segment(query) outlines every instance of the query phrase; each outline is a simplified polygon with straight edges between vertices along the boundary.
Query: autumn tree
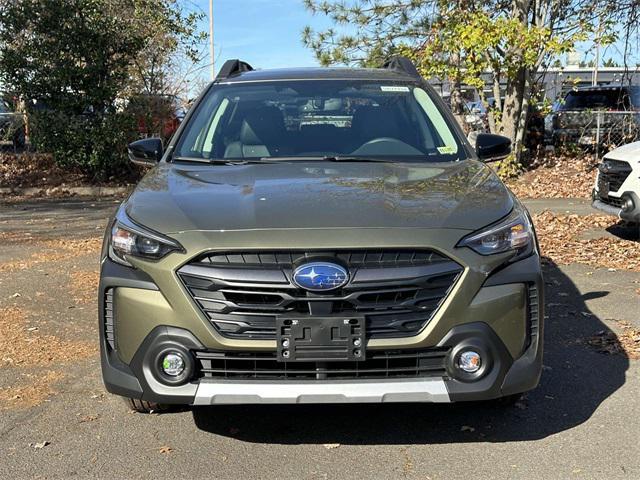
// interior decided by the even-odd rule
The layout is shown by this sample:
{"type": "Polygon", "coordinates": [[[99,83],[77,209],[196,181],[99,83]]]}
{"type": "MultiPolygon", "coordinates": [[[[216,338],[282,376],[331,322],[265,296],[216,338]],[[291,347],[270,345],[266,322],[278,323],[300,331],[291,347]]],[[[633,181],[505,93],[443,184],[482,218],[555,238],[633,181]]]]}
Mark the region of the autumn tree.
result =
{"type": "MultiPolygon", "coordinates": [[[[494,130],[507,136],[513,141],[515,156],[502,166],[506,174],[515,173],[523,156],[523,142],[534,83],[539,72],[560,55],[573,49],[576,43],[594,37],[596,21],[601,27],[611,21],[611,5],[604,1],[528,0],[486,1],[464,0],[449,2],[438,0],[398,0],[393,2],[384,0],[304,0],[309,12],[328,16],[336,26],[322,31],[315,31],[307,26],[303,32],[303,43],[312,49],[321,64],[345,64],[380,65],[384,59],[397,52],[411,57],[425,77],[449,80],[455,88],[463,84],[475,86],[482,96],[486,84],[481,77],[484,71],[489,74],[494,101],[492,116],[494,130]]],[[[602,34],[602,41],[611,41],[611,34],[602,34]]]]}
{"type": "Polygon", "coordinates": [[[127,171],[126,144],[137,135],[135,119],[123,112],[122,106],[133,95],[140,92],[155,94],[163,90],[158,86],[166,83],[172,57],[181,47],[188,49],[197,43],[199,36],[196,26],[198,18],[190,14],[184,14],[176,0],[0,0],[0,83],[13,94],[25,100],[30,110],[29,118],[32,123],[32,141],[38,149],[52,153],[60,165],[88,173],[100,179],[127,171]]]}

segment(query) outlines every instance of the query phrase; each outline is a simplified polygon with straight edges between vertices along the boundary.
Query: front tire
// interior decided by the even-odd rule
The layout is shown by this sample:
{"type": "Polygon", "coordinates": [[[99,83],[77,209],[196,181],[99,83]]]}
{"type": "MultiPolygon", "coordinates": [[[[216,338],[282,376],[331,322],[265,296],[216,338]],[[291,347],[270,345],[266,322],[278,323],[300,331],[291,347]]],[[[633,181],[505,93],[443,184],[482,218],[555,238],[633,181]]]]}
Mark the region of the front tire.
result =
{"type": "Polygon", "coordinates": [[[130,398],[124,398],[125,402],[130,410],[140,413],[148,414],[153,413],[163,412],[168,410],[167,406],[159,404],[155,402],[148,402],[148,401],[130,398]]]}

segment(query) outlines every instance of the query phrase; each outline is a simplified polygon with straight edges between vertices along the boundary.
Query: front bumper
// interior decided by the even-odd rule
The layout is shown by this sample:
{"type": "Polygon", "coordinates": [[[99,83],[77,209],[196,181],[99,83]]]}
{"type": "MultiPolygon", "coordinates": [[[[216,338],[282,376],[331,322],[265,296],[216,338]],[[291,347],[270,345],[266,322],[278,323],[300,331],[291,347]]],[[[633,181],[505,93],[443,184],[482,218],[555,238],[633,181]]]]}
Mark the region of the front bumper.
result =
{"type": "Polygon", "coordinates": [[[592,193],[592,207],[607,214],[615,216],[627,222],[640,222],[640,197],[634,192],[626,191],[623,193],[619,192],[612,195],[611,193],[605,198],[600,197],[599,193],[595,188],[592,193]],[[626,197],[631,198],[635,207],[629,210],[625,210],[619,206],[626,197]]]}
{"type": "MultiPolygon", "coordinates": [[[[162,294],[150,276],[141,271],[119,266],[105,259],[101,282],[101,346],[103,378],[108,391],[119,395],[163,403],[198,405],[252,403],[447,402],[490,399],[530,390],[538,384],[542,367],[543,302],[542,297],[543,285],[538,256],[534,255],[487,275],[479,290],[469,295],[470,303],[453,309],[459,322],[455,324],[439,317],[437,327],[449,326],[436,342],[423,341],[419,348],[450,347],[452,360],[456,350],[469,345],[484,352],[488,367],[480,378],[458,378],[451,360],[447,364],[447,373],[439,377],[359,380],[288,380],[278,381],[258,379],[240,380],[214,379],[195,376],[193,380],[179,386],[166,385],[154,373],[154,360],[159,349],[171,344],[187,352],[206,351],[212,348],[231,351],[250,350],[243,346],[229,349],[221,345],[213,346],[189,329],[174,324],[170,303],[158,307],[156,299],[162,294]],[[121,324],[120,334],[143,338],[130,357],[119,351],[118,344],[110,345],[105,334],[104,291],[114,287],[128,293],[120,299],[131,304],[127,311],[131,318],[121,324]],[[538,308],[533,314],[526,298],[528,289],[538,291],[538,308]],[[514,331],[522,331],[522,338],[514,342],[514,331]]],[[[397,339],[397,344],[389,346],[390,338],[377,348],[412,348],[402,344],[412,339],[397,339]]]]}

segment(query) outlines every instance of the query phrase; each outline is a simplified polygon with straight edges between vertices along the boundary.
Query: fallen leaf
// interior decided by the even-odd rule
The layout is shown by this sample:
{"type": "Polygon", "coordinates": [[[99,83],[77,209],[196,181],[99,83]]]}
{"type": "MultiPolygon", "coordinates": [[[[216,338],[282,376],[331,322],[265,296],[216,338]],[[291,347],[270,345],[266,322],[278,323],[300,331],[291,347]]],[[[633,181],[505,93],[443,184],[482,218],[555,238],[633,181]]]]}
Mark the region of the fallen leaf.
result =
{"type": "Polygon", "coordinates": [[[172,452],[173,451],[172,447],[168,446],[163,446],[159,448],[159,453],[163,454],[167,454],[172,452]]]}
{"type": "Polygon", "coordinates": [[[340,445],[339,443],[327,443],[329,444],[324,444],[324,447],[327,449],[335,449],[341,446],[340,445]]]}
{"type": "Polygon", "coordinates": [[[83,416],[80,420],[80,423],[85,423],[94,421],[98,419],[100,417],[97,415],[85,415],[87,416],[83,416]]]}
{"type": "Polygon", "coordinates": [[[51,444],[50,443],[49,441],[44,441],[42,442],[34,443],[30,443],[29,446],[35,449],[41,449],[51,444]]]}

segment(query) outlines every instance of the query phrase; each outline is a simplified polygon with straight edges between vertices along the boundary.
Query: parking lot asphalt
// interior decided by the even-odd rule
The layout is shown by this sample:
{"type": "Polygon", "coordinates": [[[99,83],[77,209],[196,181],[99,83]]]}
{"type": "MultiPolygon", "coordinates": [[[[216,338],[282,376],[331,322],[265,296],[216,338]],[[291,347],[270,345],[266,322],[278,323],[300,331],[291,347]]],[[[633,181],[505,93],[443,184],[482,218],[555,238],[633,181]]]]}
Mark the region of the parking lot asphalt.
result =
{"type": "MultiPolygon", "coordinates": [[[[0,478],[103,478],[330,479],[337,478],[394,479],[575,478],[640,479],[640,361],[615,353],[604,354],[589,339],[619,335],[627,322],[640,327],[640,274],[574,264],[557,266],[550,262],[545,266],[547,305],[545,368],[540,386],[515,406],[506,408],[488,404],[427,405],[423,404],[301,406],[243,406],[188,409],[171,413],[145,415],[129,413],[121,400],[106,393],[102,387],[97,349],[95,284],[97,277],[100,240],[107,217],[117,204],[113,199],[15,202],[0,205],[0,474],[0,478]]],[[[554,200],[556,211],[589,214],[582,206],[554,200]]]]}

